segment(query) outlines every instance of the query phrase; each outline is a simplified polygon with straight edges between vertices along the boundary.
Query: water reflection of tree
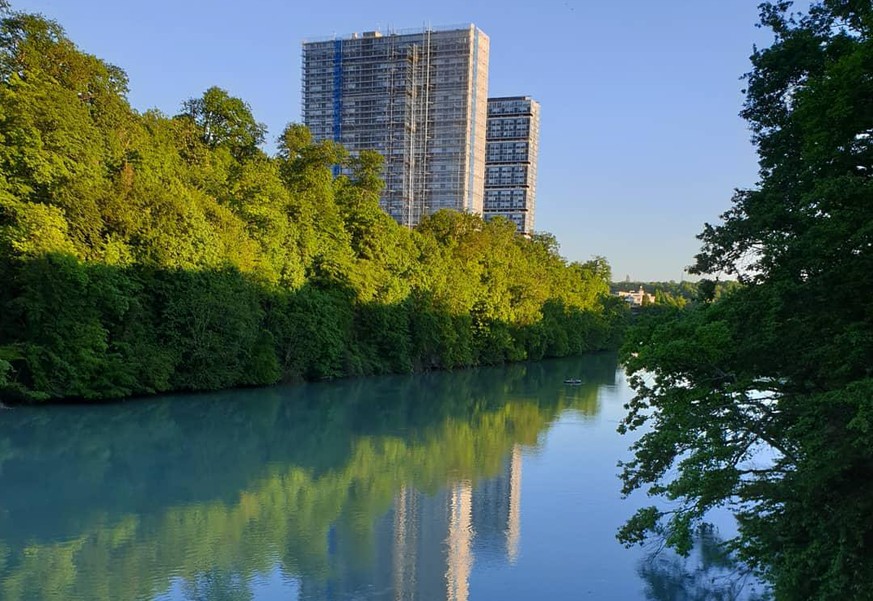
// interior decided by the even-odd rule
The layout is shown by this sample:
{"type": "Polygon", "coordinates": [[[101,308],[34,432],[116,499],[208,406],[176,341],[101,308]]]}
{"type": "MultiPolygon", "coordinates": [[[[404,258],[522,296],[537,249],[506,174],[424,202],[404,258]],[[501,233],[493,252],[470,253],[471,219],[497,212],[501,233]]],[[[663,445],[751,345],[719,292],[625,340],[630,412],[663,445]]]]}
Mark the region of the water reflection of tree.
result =
{"type": "Polygon", "coordinates": [[[340,568],[329,547],[332,531],[350,548],[341,555],[365,563],[369,561],[373,521],[389,509],[398,490],[408,486],[431,494],[458,477],[474,483],[497,474],[514,445],[531,445],[564,408],[596,414],[598,386],[614,381],[615,357],[602,355],[587,358],[410,377],[393,377],[319,385],[240,391],[108,406],[15,409],[0,424],[0,490],[5,491],[0,506],[0,599],[139,599],[168,589],[175,577],[183,579],[190,599],[244,599],[252,578],[278,566],[284,576],[324,579],[340,568]],[[585,385],[568,389],[562,380],[581,376],[585,385]]]}
{"type": "Polygon", "coordinates": [[[646,597],[650,601],[764,601],[770,598],[755,578],[743,566],[736,562],[724,548],[723,542],[713,528],[707,526],[698,533],[692,553],[686,558],[681,557],[669,550],[658,547],[639,563],[638,572],[645,584],[646,597]]]}
{"type": "Polygon", "coordinates": [[[184,598],[188,601],[252,601],[253,595],[249,582],[238,574],[217,570],[210,570],[185,582],[183,589],[184,598]]]}

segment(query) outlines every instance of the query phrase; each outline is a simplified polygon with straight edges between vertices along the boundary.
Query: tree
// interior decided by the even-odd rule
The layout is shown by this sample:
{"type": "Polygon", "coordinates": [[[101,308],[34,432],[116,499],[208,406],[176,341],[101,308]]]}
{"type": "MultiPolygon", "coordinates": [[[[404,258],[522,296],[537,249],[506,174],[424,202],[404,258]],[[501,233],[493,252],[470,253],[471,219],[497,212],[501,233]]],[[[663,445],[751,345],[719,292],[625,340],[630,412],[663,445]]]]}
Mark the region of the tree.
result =
{"type": "Polygon", "coordinates": [[[624,354],[636,393],[620,430],[651,426],[632,446],[636,457],[622,466],[625,493],[640,488],[675,501],[669,510],[652,507],[639,511],[620,532],[620,539],[630,544],[653,532],[666,532],[668,543],[687,552],[691,533],[712,506],[728,505],[739,518],[740,533],[729,545],[773,583],[777,599],[867,599],[873,584],[873,362],[873,313],[871,307],[873,256],[873,101],[873,9],[869,0],[819,0],[803,15],[789,13],[790,2],[771,2],[761,5],[761,23],[775,33],[771,47],[754,51],[743,116],[749,121],[760,158],[760,183],[756,189],[738,191],[719,225],[705,225],[693,273],[736,275],[742,285],[710,302],[648,322],[629,336],[624,354]]]}
{"type": "Polygon", "coordinates": [[[202,98],[190,99],[183,103],[183,111],[182,115],[192,119],[200,129],[203,142],[211,148],[226,147],[237,157],[251,155],[264,140],[266,132],[266,126],[256,121],[248,104],[238,98],[231,96],[224,89],[214,86],[204,92],[202,98]]]}

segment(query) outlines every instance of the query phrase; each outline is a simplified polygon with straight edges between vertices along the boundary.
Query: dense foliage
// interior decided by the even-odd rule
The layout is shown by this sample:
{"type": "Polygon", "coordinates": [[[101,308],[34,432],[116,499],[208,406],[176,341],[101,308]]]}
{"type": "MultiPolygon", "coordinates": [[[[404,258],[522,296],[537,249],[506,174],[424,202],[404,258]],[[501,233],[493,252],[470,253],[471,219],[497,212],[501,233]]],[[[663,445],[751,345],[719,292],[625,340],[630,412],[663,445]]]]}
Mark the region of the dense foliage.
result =
{"type": "Polygon", "coordinates": [[[649,423],[623,473],[627,493],[640,487],[674,502],[640,511],[621,531],[621,539],[634,543],[653,530],[667,533],[668,541],[683,551],[688,548],[691,533],[710,508],[727,504],[737,514],[741,529],[732,546],[773,583],[777,600],[869,599],[873,585],[873,307],[873,137],[873,8],[868,0],[820,0],[804,15],[791,15],[788,1],[762,4],[762,23],[776,34],[772,45],[753,54],[744,115],[751,125],[760,158],[760,183],[756,189],[738,191],[721,225],[706,225],[695,269],[699,273],[736,275],[744,285],[721,299],[654,319],[632,333],[625,353],[637,393],[622,428],[631,429],[649,423]]]}
{"type": "Polygon", "coordinates": [[[362,374],[443,368],[563,355],[612,345],[623,313],[620,304],[606,300],[610,272],[604,260],[567,264],[550,235],[521,238],[507,221],[484,222],[476,216],[446,212],[433,215],[413,231],[400,227],[379,209],[381,158],[373,152],[350,158],[336,143],[314,143],[305,127],[290,124],[279,138],[277,157],[258,149],[266,134],[244,102],[215,87],[184,103],[182,113],[171,118],[154,111],[136,113],[126,101],[126,76],[121,70],[77,49],[58,25],[39,16],[5,11],[0,26],[0,380],[0,395],[7,399],[108,398],[178,389],[194,390],[362,374]],[[333,176],[337,164],[349,175],[333,176]]]}

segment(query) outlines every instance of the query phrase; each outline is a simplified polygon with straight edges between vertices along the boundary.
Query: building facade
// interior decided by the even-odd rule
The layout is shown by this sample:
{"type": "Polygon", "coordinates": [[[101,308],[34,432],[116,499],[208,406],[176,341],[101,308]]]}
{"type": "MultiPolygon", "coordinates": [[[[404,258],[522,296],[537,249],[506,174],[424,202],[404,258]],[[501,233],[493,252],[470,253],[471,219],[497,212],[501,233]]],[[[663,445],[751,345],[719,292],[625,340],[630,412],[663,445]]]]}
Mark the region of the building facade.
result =
{"type": "Polygon", "coordinates": [[[623,299],[632,307],[641,307],[648,304],[654,304],[656,301],[656,297],[652,294],[646,293],[642,285],[641,285],[638,291],[620,291],[615,294],[623,299]]]}
{"type": "Polygon", "coordinates": [[[430,29],[400,32],[367,32],[342,38],[303,43],[303,120],[317,141],[334,139],[354,154],[367,148],[377,151],[385,157],[384,177],[386,185],[381,198],[382,208],[401,224],[414,227],[424,215],[446,208],[482,214],[484,194],[489,38],[473,24],[462,28],[430,29]]]}
{"type": "Polygon", "coordinates": [[[514,222],[519,232],[529,235],[534,231],[540,107],[538,102],[526,96],[490,98],[488,102],[488,113],[486,133],[486,169],[484,199],[484,215],[487,220],[500,215],[514,222]]]}

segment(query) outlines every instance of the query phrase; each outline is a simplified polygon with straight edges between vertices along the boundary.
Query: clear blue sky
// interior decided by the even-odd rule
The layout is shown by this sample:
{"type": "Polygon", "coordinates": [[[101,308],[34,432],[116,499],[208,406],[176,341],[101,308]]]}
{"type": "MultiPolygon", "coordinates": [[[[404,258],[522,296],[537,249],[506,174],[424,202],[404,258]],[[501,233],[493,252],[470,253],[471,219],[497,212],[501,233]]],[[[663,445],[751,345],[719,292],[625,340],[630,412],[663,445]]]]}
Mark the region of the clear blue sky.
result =
{"type": "Polygon", "coordinates": [[[694,236],[728,207],[733,188],[755,185],[757,165],[746,125],[737,115],[742,106],[742,80],[753,44],[767,45],[767,33],[755,28],[758,0],[539,0],[480,1],[476,0],[333,0],[329,2],[282,0],[151,0],[147,3],[103,0],[11,0],[14,9],[40,12],[60,22],[79,47],[125,69],[130,79],[130,102],[139,110],[154,108],[175,115],[182,102],[215,84],[246,100],[274,138],[288,121],[300,121],[300,43],[306,38],[382,28],[474,23],[491,37],[489,96],[530,95],[542,102],[536,229],[557,235],[563,254],[574,261],[604,255],[612,266],[614,279],[679,280],[700,246],[694,236]]]}

